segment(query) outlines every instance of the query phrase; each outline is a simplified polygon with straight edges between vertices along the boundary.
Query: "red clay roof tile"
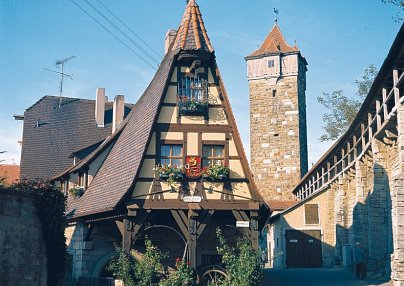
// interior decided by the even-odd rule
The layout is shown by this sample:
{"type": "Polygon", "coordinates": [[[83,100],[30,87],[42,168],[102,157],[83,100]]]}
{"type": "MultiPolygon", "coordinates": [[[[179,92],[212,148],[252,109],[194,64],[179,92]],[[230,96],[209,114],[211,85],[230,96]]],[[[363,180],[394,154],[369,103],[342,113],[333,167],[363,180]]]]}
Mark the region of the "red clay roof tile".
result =
{"type": "Polygon", "coordinates": [[[293,46],[288,45],[281,32],[279,27],[276,22],[275,24],[268,35],[259,49],[255,51],[246,58],[254,57],[258,57],[264,55],[271,54],[276,53],[274,54],[284,53],[297,52],[299,51],[297,47],[298,46],[291,47],[293,46]]]}
{"type": "Polygon", "coordinates": [[[177,35],[172,48],[175,54],[177,54],[185,50],[196,50],[210,52],[215,52],[211,44],[205,28],[201,13],[198,6],[195,1],[189,1],[186,7],[180,26],[178,30],[177,35]]]}
{"type": "Polygon", "coordinates": [[[4,178],[5,179],[4,181],[5,185],[12,185],[13,183],[17,183],[19,180],[20,170],[20,166],[18,165],[0,165],[0,178],[4,178]]]}

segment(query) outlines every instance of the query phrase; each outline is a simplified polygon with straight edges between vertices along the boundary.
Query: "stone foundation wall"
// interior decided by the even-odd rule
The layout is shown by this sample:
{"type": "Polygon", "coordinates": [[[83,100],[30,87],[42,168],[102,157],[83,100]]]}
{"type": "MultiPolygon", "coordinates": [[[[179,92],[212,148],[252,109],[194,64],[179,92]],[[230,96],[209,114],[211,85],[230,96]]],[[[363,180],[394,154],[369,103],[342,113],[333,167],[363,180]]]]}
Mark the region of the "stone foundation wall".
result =
{"type": "Polygon", "coordinates": [[[5,190],[0,190],[0,285],[5,286],[47,286],[47,270],[46,247],[43,235],[41,223],[37,215],[34,198],[27,194],[20,192],[5,190]]]}
{"type": "Polygon", "coordinates": [[[70,242],[68,245],[68,253],[72,256],[71,275],[76,280],[80,277],[99,277],[100,273],[115,254],[114,242],[118,243],[120,240],[120,235],[114,222],[95,224],[92,229],[88,224],[78,222],[75,226],[67,227],[66,234],[70,237],[70,242]]]}

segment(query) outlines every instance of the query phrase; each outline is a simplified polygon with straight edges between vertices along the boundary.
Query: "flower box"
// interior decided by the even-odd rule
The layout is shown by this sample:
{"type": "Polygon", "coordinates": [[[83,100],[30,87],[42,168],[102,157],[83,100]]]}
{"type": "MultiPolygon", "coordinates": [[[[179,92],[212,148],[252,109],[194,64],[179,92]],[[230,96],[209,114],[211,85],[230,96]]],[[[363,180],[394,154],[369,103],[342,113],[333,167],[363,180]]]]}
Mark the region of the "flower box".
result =
{"type": "Polygon", "coordinates": [[[207,114],[208,110],[208,103],[203,101],[198,101],[190,99],[191,100],[186,100],[180,101],[178,102],[178,106],[180,115],[189,115],[200,116],[204,116],[207,114]]]}
{"type": "Polygon", "coordinates": [[[211,165],[202,169],[202,177],[207,180],[210,181],[214,182],[218,182],[226,180],[229,176],[230,168],[227,166],[220,164],[214,164],[216,165],[211,165]]]}
{"type": "Polygon", "coordinates": [[[69,189],[69,194],[71,194],[74,198],[78,198],[82,196],[84,193],[84,187],[74,187],[69,189]]]}
{"type": "Polygon", "coordinates": [[[157,172],[156,173],[162,180],[167,181],[170,186],[176,181],[182,181],[184,174],[184,170],[182,166],[173,165],[173,166],[165,164],[162,165],[158,165],[153,169],[157,172]]]}

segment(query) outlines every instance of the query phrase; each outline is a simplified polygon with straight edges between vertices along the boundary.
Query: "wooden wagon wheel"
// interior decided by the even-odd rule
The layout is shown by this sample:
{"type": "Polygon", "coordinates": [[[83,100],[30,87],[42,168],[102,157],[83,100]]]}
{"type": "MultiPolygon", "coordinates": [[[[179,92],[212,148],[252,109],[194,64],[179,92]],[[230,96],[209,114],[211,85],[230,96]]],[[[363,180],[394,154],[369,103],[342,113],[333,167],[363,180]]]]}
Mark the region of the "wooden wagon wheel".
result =
{"type": "Polygon", "coordinates": [[[204,268],[200,271],[199,279],[198,279],[200,283],[199,285],[207,285],[212,286],[221,285],[224,280],[226,279],[227,275],[225,269],[221,267],[216,265],[212,265],[204,268]]]}

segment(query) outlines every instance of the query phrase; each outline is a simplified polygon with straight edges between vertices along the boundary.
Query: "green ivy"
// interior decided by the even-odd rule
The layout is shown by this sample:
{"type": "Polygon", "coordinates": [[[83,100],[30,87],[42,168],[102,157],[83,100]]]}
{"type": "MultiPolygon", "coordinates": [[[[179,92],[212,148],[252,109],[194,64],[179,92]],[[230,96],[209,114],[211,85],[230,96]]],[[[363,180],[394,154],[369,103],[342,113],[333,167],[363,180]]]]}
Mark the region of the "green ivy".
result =
{"type": "Polygon", "coordinates": [[[8,187],[12,190],[21,191],[32,194],[36,197],[36,207],[42,226],[44,238],[46,244],[47,266],[47,285],[53,285],[58,286],[63,284],[66,260],[67,255],[66,246],[65,229],[67,222],[65,215],[66,207],[66,198],[59,190],[48,183],[40,182],[24,182],[8,187]]]}
{"type": "Polygon", "coordinates": [[[237,241],[237,248],[230,247],[226,241],[219,227],[217,230],[217,236],[219,240],[219,245],[217,248],[218,252],[222,257],[222,261],[225,266],[227,274],[225,281],[223,282],[221,286],[256,286],[261,285],[262,273],[259,256],[252,246],[249,238],[245,236],[237,241]]]}

